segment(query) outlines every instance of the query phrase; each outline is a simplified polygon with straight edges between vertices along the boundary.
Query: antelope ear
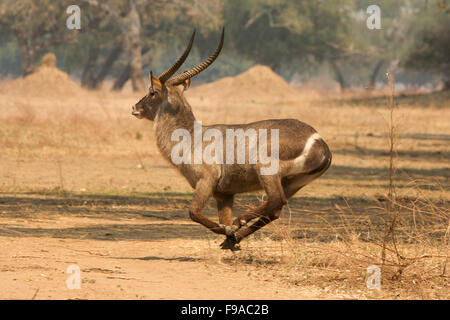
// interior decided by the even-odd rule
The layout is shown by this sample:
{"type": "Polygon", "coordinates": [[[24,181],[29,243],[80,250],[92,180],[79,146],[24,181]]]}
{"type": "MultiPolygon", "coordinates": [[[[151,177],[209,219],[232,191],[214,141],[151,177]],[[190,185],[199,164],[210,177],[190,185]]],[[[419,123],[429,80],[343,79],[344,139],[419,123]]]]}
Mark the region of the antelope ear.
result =
{"type": "Polygon", "coordinates": [[[160,80],[156,77],[153,74],[151,70],[150,73],[150,86],[152,89],[156,89],[160,91],[162,90],[162,84],[160,80]]]}

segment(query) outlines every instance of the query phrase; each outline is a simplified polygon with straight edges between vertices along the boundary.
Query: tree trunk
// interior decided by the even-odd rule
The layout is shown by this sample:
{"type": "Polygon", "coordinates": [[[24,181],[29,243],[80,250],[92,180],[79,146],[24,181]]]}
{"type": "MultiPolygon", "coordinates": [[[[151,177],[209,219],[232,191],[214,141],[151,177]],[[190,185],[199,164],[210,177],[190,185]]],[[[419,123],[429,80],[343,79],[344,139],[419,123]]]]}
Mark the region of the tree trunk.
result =
{"type": "Polygon", "coordinates": [[[110,71],[114,63],[118,58],[120,54],[122,51],[122,47],[123,46],[119,45],[115,47],[114,47],[103,64],[99,73],[95,79],[93,83],[93,88],[99,88],[106,77],[110,71]]]}
{"type": "Polygon", "coordinates": [[[383,65],[385,61],[382,59],[380,60],[379,60],[374,69],[371,75],[369,84],[367,88],[367,90],[372,90],[375,88],[376,80],[380,70],[383,65]]]}
{"type": "Polygon", "coordinates": [[[443,77],[443,89],[441,89],[445,91],[450,90],[450,74],[443,77]]]}
{"type": "MultiPolygon", "coordinates": [[[[116,91],[120,91],[123,87],[130,77],[131,73],[131,68],[129,64],[123,69],[123,70],[119,76],[116,80],[113,86],[112,90],[116,91]]],[[[150,48],[148,47],[144,47],[142,53],[142,55],[144,55],[148,52],[150,48]]],[[[149,64],[148,60],[143,67],[147,67],[149,64]]]]}
{"type": "Polygon", "coordinates": [[[21,62],[22,76],[24,77],[34,72],[36,68],[35,61],[35,53],[31,48],[27,48],[25,52],[22,52],[21,57],[22,58],[21,62]]]}
{"type": "Polygon", "coordinates": [[[123,69],[123,70],[119,76],[114,83],[112,90],[116,91],[120,91],[123,87],[130,77],[131,73],[131,68],[129,64],[123,69]]]}
{"type": "Polygon", "coordinates": [[[96,46],[92,46],[89,50],[88,57],[85,63],[81,79],[81,85],[86,88],[91,89],[93,89],[95,73],[94,72],[100,49],[96,46]]]}
{"type": "Polygon", "coordinates": [[[142,68],[142,57],[140,39],[140,34],[141,26],[138,12],[134,0],[128,0],[129,8],[129,13],[127,19],[127,32],[125,36],[126,40],[126,45],[128,53],[130,58],[129,62],[130,66],[130,76],[132,81],[132,85],[133,91],[141,91],[145,90],[145,82],[143,73],[142,68]]]}
{"type": "Polygon", "coordinates": [[[35,61],[37,53],[29,44],[27,40],[25,35],[18,31],[16,31],[15,34],[18,44],[21,57],[21,68],[22,76],[24,77],[34,72],[35,68],[36,68],[35,61]]]}
{"type": "Polygon", "coordinates": [[[331,66],[335,74],[337,80],[340,86],[341,92],[344,92],[348,87],[345,81],[341,71],[335,61],[331,60],[330,63],[331,66]]]}

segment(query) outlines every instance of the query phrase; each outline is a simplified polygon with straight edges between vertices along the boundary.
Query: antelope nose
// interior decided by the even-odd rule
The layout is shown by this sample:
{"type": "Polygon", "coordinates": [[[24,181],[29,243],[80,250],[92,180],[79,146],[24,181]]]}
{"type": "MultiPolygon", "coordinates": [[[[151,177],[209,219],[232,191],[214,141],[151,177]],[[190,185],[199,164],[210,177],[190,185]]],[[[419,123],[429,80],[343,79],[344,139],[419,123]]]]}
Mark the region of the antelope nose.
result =
{"type": "Polygon", "coordinates": [[[135,104],[132,109],[132,115],[139,115],[140,113],[141,112],[137,111],[135,104]]]}

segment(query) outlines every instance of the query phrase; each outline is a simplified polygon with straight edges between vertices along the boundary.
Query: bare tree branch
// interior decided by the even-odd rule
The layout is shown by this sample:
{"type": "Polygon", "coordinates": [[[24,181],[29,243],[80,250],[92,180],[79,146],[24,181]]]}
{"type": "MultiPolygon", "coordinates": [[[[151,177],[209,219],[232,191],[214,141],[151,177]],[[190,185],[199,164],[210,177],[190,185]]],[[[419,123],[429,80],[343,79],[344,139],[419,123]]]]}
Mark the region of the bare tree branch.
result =
{"type": "Polygon", "coordinates": [[[265,14],[267,14],[270,9],[265,9],[260,11],[248,20],[244,27],[246,29],[247,29],[252,25],[261,17],[265,14]]]}
{"type": "Polygon", "coordinates": [[[272,28],[293,28],[295,27],[294,23],[288,22],[290,23],[283,23],[275,22],[275,20],[273,16],[274,9],[272,8],[268,8],[264,10],[262,10],[259,12],[254,16],[248,20],[244,27],[246,30],[260,18],[266,14],[269,20],[269,26],[272,28]]]}
{"type": "Polygon", "coordinates": [[[121,18],[119,14],[107,4],[105,3],[100,3],[94,0],[80,0],[83,2],[89,5],[100,9],[104,11],[113,17],[115,22],[119,25],[119,27],[124,34],[127,33],[127,28],[125,24],[121,21],[121,18]]]}

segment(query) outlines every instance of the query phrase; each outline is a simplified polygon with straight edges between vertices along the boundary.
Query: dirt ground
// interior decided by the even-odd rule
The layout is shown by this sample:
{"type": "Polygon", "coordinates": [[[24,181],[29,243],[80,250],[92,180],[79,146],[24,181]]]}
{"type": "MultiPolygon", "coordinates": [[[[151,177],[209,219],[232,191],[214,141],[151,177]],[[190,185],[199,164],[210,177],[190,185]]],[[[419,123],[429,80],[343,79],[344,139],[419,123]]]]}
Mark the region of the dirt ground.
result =
{"type": "MultiPolygon", "coordinates": [[[[263,67],[265,85],[256,89],[252,99],[251,85],[238,92],[230,79],[226,79],[227,92],[235,92],[231,101],[209,95],[216,90],[214,84],[190,89],[186,94],[195,114],[204,124],[221,123],[242,123],[270,118],[297,118],[315,127],[328,143],[333,153],[333,163],[327,173],[297,194],[283,211],[281,219],[242,242],[242,251],[235,253],[220,250],[219,245],[223,239],[189,220],[187,210],[193,192],[182,176],[160,156],[155,144],[152,123],[131,117],[131,107],[142,95],[128,92],[112,93],[105,89],[90,93],[81,89],[60,91],[40,85],[33,94],[33,79],[41,80],[57,74],[52,86],[69,80],[59,73],[46,68],[47,75],[18,83],[0,85],[0,299],[349,299],[446,299],[450,298],[448,274],[449,194],[450,96],[442,93],[406,95],[397,97],[396,122],[396,169],[395,184],[401,219],[398,247],[389,246],[381,291],[367,289],[366,267],[380,264],[380,242],[388,220],[385,213],[389,158],[386,98],[379,94],[350,94],[339,96],[301,90],[277,102],[270,88],[284,88],[285,83],[272,83],[280,80],[263,67]],[[66,271],[71,264],[81,269],[81,289],[68,289],[66,283],[70,275],[66,271]],[[27,94],[18,95],[16,88],[29,87],[27,94]],[[239,95],[248,97],[240,101],[239,95]]],[[[238,196],[234,214],[260,203],[263,193],[238,196]]],[[[216,220],[215,203],[211,200],[205,214],[216,220]]],[[[249,73],[254,86],[258,85],[256,70],[249,73]]],[[[247,80],[241,74],[240,84],[247,80]]]]}
{"type": "MultiPolygon", "coordinates": [[[[213,234],[186,218],[190,195],[164,195],[152,194],[134,197],[98,195],[93,196],[15,193],[2,195],[0,199],[0,281],[3,290],[0,298],[13,299],[242,299],[325,299],[362,298],[368,293],[364,278],[360,278],[360,288],[352,293],[328,287],[321,282],[304,285],[293,285],[292,269],[288,268],[290,255],[276,236],[276,228],[272,227],[242,243],[242,251],[235,253],[219,250],[219,244],[224,238],[213,234]],[[66,282],[70,275],[66,271],[70,265],[77,265],[81,271],[81,289],[68,289],[66,282]]],[[[311,239],[323,226],[323,221],[333,221],[336,215],[323,212],[323,220],[315,221],[313,212],[305,208],[301,213],[291,217],[285,215],[277,225],[290,224],[297,227],[290,230],[300,238],[307,232],[311,239]]],[[[303,202],[319,211],[328,205],[314,199],[302,200],[294,199],[291,203],[292,208],[300,207],[299,202],[303,202]]],[[[237,200],[239,204],[257,204],[257,197],[245,197],[237,200]]],[[[216,215],[212,201],[205,213],[213,219],[216,215]]],[[[237,209],[243,210],[244,206],[238,205],[237,209]]]]}
{"type": "Polygon", "coordinates": [[[160,212],[154,215],[138,210],[130,210],[128,214],[118,216],[105,212],[78,212],[72,208],[68,214],[66,209],[58,209],[58,203],[66,203],[66,199],[26,198],[20,202],[28,202],[31,206],[21,205],[22,209],[34,211],[31,204],[36,201],[44,203],[40,206],[54,212],[34,214],[30,212],[31,219],[15,218],[1,218],[4,228],[0,238],[0,280],[2,291],[0,298],[13,299],[204,299],[310,299],[319,297],[319,289],[297,287],[284,283],[273,281],[277,270],[267,272],[252,263],[238,263],[233,253],[218,250],[219,238],[208,234],[199,226],[186,219],[184,212],[160,212]],[[70,275],[66,273],[67,267],[76,264],[81,270],[81,289],[67,289],[66,281],[70,275]]]}

